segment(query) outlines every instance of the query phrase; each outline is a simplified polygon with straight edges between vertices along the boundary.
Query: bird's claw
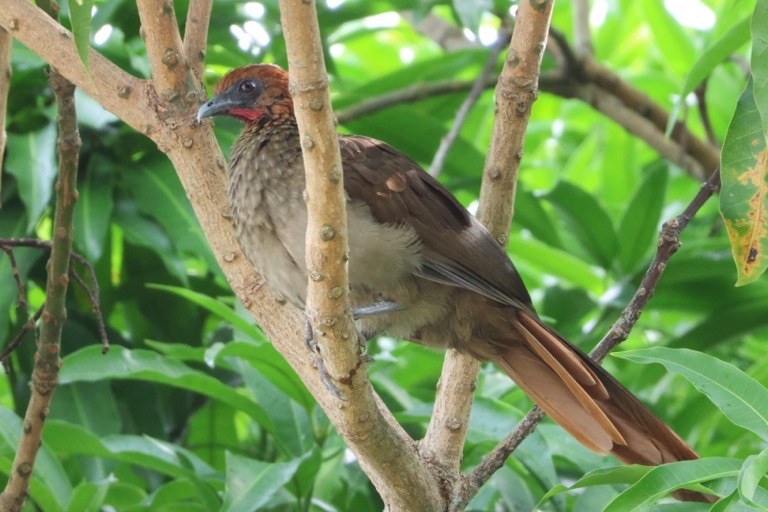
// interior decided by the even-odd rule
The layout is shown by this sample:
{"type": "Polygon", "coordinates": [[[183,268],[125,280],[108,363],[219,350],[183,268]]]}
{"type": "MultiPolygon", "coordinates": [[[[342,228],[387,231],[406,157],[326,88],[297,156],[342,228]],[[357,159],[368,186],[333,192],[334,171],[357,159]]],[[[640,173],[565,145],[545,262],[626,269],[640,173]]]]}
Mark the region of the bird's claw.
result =
{"type": "Polygon", "coordinates": [[[322,357],[318,353],[318,356],[314,362],[314,366],[318,371],[321,381],[329,392],[336,398],[343,401],[348,401],[333,381],[324,364],[322,357]]]}

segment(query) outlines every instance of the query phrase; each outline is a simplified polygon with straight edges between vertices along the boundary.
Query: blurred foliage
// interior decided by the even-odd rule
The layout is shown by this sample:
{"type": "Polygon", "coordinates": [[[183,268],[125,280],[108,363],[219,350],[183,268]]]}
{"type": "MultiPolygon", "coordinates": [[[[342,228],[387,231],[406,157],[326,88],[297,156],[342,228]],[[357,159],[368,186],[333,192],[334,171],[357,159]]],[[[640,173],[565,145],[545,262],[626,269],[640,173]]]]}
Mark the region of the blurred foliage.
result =
{"type": "MultiPolygon", "coordinates": [[[[25,510],[207,511],[226,510],[374,511],[383,508],[378,496],[306,389],[234,300],[208,248],[171,165],[150,141],[126,127],[85,95],[77,95],[83,143],[75,249],[95,264],[112,351],[102,357],[88,296],[72,287],[63,337],[64,365],[25,510]]],[[[535,105],[527,137],[509,251],[529,287],[540,314],[586,351],[604,334],[631,297],[656,248],[656,235],[662,222],[680,213],[701,186],[621,127],[580,102],[542,93],[535,105]]],[[[591,20],[596,58],[687,123],[698,137],[707,134],[691,92],[706,77],[705,98],[712,134],[721,145],[746,81],[750,37],[743,35],[755,3],[718,0],[605,0],[592,2],[591,20]]],[[[317,5],[336,110],[343,110],[409,86],[476,78],[510,4],[504,1],[338,0],[317,5]],[[469,38],[464,48],[447,50],[412,25],[429,14],[469,38]]],[[[713,382],[726,389],[737,367],[757,386],[725,404],[760,411],[759,391],[768,381],[768,287],[764,279],[737,289],[729,242],[714,199],[692,221],[653,298],[625,347],[653,345],[699,350],[729,363],[727,370],[697,360],[713,382]]],[[[641,363],[668,359],[638,355],[633,360],[609,358],[605,365],[705,456],[714,456],[704,474],[724,477],[713,487],[730,498],[726,505],[765,503],[766,440],[755,433],[766,427],[764,411],[749,425],[736,426],[685,380],[641,363]]],[[[662,488],[630,470],[608,477],[594,474],[618,461],[589,453],[550,421],[543,424],[477,495],[469,510],[531,510],[556,485],[578,481],[579,491],[550,495],[539,507],[544,510],[599,511],[629,483],[638,482],[611,507],[620,511],[641,490],[662,488]]],[[[7,129],[9,137],[1,192],[0,236],[50,238],[55,147],[55,106],[39,58],[15,43],[7,129]]],[[[243,3],[218,0],[212,15],[205,81],[209,86],[229,69],[256,61],[286,64],[276,0],[243,3]]],[[[384,337],[371,342],[371,378],[382,397],[413,437],[425,433],[443,355],[384,337]]],[[[466,93],[456,92],[398,105],[347,120],[339,129],[383,139],[427,167],[466,93]]],[[[524,394],[492,366],[481,372],[463,464],[471,469],[531,406],[524,394]]],[[[97,0],[90,30],[92,46],[122,68],[140,77],[150,74],[134,1],[97,0]]],[[[476,203],[494,109],[491,89],[474,106],[440,178],[470,208],[476,203]]],[[[11,359],[12,372],[0,379],[0,484],[7,476],[27,402],[34,341],[29,335],[11,359]]],[[[7,257],[0,260],[0,347],[13,338],[23,324],[7,257]]],[[[44,299],[46,255],[26,248],[15,253],[34,310],[44,299]]],[[[557,1],[552,25],[572,40],[572,1],[557,1]]],[[[217,134],[226,153],[240,127],[233,121],[218,121],[217,134]]],[[[61,18],[83,32],[82,8],[71,16],[64,3],[61,18]]],[[[669,503],[662,509],[699,510],[706,506],[669,503]]],[[[187,1],[175,3],[179,20],[185,20],[187,1]]],[[[556,64],[547,56],[544,73],[556,64]]]]}

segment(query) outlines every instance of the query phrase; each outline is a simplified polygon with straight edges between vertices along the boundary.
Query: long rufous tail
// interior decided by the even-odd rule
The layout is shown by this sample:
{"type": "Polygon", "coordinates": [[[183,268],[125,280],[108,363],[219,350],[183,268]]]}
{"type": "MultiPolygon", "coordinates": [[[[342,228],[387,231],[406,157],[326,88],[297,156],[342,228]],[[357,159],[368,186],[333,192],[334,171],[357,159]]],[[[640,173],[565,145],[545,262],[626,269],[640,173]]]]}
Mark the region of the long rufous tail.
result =
{"type": "MultiPolygon", "coordinates": [[[[630,464],[657,465],[669,462],[698,459],[698,455],[692,448],[623,386],[585,354],[533,316],[523,311],[518,311],[517,327],[524,343],[516,343],[504,348],[494,362],[506,373],[552,418],[586,447],[600,454],[611,453],[624,462],[630,464]]],[[[679,500],[713,502],[717,497],[693,491],[681,490],[674,494],[679,500]]]]}

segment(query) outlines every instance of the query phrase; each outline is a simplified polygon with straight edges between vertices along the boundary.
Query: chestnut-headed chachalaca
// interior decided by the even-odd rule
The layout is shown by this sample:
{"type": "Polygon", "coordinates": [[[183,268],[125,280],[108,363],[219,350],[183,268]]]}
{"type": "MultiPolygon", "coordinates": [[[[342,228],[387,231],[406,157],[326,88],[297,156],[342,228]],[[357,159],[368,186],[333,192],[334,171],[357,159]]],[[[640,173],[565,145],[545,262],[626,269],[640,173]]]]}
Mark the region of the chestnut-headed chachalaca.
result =
{"type": "MultiPolygon", "coordinates": [[[[523,389],[549,415],[586,447],[598,453],[612,453],[623,462],[650,465],[698,458],[697,454],[673,431],[615,379],[537,317],[524,283],[503,248],[451,193],[410,158],[381,141],[361,136],[339,135],[339,141],[347,200],[350,297],[353,309],[360,312],[356,325],[365,338],[384,332],[427,346],[456,349],[480,360],[491,360],[523,389]]],[[[245,127],[233,146],[228,171],[229,196],[236,233],[243,252],[273,290],[297,307],[304,308],[308,277],[305,261],[306,207],[304,198],[305,176],[299,135],[287,73],[277,66],[258,64],[232,70],[215,86],[215,97],[199,108],[198,119],[223,114],[242,120],[245,127]]],[[[708,500],[704,494],[683,490],[675,494],[688,500],[708,500]]]]}

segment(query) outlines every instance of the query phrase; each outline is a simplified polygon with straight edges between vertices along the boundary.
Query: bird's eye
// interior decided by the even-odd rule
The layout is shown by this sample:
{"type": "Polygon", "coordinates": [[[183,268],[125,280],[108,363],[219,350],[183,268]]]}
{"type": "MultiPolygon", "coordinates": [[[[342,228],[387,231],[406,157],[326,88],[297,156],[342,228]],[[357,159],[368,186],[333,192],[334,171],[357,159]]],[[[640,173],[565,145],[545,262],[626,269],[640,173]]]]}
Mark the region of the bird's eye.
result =
{"type": "Polygon", "coordinates": [[[254,81],[252,80],[245,80],[240,84],[239,88],[239,92],[241,93],[248,94],[252,92],[256,89],[256,85],[254,81]]]}

